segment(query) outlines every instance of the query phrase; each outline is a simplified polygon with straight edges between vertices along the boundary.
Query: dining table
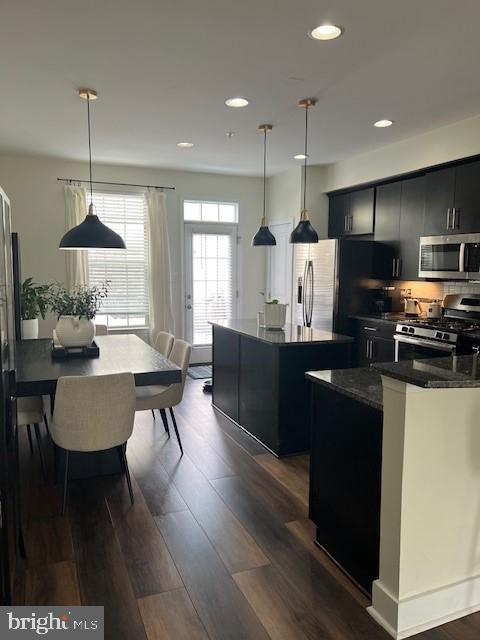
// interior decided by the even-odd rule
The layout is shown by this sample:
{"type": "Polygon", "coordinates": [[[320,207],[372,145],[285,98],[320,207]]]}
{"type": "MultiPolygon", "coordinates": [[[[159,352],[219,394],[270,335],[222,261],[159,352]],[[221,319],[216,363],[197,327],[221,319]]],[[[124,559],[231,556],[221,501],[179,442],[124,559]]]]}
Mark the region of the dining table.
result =
{"type": "MultiPolygon", "coordinates": [[[[98,376],[126,372],[133,372],[136,386],[165,385],[180,383],[182,379],[182,370],[135,334],[110,334],[95,337],[95,341],[99,348],[99,355],[95,357],[71,357],[60,359],[54,359],[52,353],[52,339],[43,339],[21,340],[16,342],[14,358],[15,378],[13,382],[13,393],[16,398],[31,396],[49,396],[52,411],[54,406],[56,385],[59,378],[65,376],[98,376]]],[[[82,452],[73,452],[69,459],[69,477],[74,479],[122,472],[120,463],[115,450],[88,453],[82,452]]],[[[56,481],[62,481],[65,461],[65,451],[54,445],[54,476],[56,481]]]]}

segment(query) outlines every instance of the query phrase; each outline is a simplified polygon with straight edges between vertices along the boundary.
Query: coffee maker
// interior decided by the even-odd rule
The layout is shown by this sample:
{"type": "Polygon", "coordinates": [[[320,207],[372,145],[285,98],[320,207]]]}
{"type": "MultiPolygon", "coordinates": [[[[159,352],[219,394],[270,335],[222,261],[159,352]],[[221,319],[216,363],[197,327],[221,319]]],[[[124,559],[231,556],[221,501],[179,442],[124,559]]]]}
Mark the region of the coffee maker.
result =
{"type": "Polygon", "coordinates": [[[375,315],[385,315],[390,313],[399,312],[402,310],[402,302],[400,293],[400,289],[392,286],[384,286],[374,289],[369,289],[370,304],[369,305],[369,312],[375,315]]]}

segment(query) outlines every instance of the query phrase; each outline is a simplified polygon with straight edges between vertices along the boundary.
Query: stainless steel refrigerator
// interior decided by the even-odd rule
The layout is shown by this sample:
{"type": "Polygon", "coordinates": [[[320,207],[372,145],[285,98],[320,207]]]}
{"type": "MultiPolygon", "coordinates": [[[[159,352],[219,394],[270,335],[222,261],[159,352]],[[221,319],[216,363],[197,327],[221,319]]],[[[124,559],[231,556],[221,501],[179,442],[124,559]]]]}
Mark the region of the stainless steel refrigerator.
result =
{"type": "Polygon", "coordinates": [[[293,322],[297,324],[309,324],[309,316],[311,311],[311,326],[321,329],[341,333],[348,333],[348,316],[369,312],[369,291],[386,278],[391,261],[390,257],[391,249],[385,245],[369,240],[337,239],[326,239],[314,244],[296,244],[294,252],[294,265],[293,322]]]}

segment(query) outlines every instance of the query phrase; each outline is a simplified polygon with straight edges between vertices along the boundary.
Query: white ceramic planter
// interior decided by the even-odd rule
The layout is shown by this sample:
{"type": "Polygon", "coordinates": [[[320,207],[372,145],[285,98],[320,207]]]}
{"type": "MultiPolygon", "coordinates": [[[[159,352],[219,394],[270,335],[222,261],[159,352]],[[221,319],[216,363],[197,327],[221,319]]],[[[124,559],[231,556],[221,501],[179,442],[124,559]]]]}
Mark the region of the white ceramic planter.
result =
{"type": "Polygon", "coordinates": [[[39,334],[39,329],[38,318],[34,319],[22,320],[22,339],[37,339],[39,334]]]}
{"type": "Polygon", "coordinates": [[[80,318],[73,316],[61,316],[58,321],[55,329],[58,341],[64,347],[79,347],[91,345],[95,335],[95,326],[93,320],[89,320],[85,318],[80,318]]]}
{"type": "Polygon", "coordinates": [[[286,316],[287,304],[264,304],[264,321],[266,329],[281,329],[284,327],[286,320],[286,316]]]}

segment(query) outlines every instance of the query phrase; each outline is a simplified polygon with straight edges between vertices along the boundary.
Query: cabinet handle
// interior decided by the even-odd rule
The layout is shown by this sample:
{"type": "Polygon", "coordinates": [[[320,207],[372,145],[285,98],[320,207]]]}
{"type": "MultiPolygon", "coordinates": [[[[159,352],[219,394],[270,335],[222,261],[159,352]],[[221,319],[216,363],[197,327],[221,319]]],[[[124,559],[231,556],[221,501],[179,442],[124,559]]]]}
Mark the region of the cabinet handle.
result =
{"type": "Polygon", "coordinates": [[[368,338],[366,341],[366,357],[368,360],[369,356],[369,344],[370,340],[368,338]]]}
{"type": "Polygon", "coordinates": [[[377,331],[377,329],[372,327],[366,326],[365,327],[364,325],[363,330],[375,332],[377,331]]]}
{"type": "Polygon", "coordinates": [[[401,269],[401,258],[397,258],[397,269],[396,276],[399,277],[400,277],[401,269]]]}
{"type": "Polygon", "coordinates": [[[453,207],[453,229],[459,229],[460,227],[460,208],[455,207],[454,209],[453,207]]]}
{"type": "Polygon", "coordinates": [[[348,217],[346,214],[344,217],[344,231],[347,232],[348,230],[348,217]]]}
{"type": "Polygon", "coordinates": [[[396,260],[397,259],[393,258],[392,263],[392,277],[395,277],[396,271],[396,260]]]}
{"type": "Polygon", "coordinates": [[[451,207],[450,209],[449,207],[447,210],[447,221],[446,226],[447,230],[450,230],[451,228],[451,223],[450,219],[452,211],[451,207]]]}
{"type": "Polygon", "coordinates": [[[372,340],[370,340],[370,359],[374,360],[374,341],[372,340]]]}

